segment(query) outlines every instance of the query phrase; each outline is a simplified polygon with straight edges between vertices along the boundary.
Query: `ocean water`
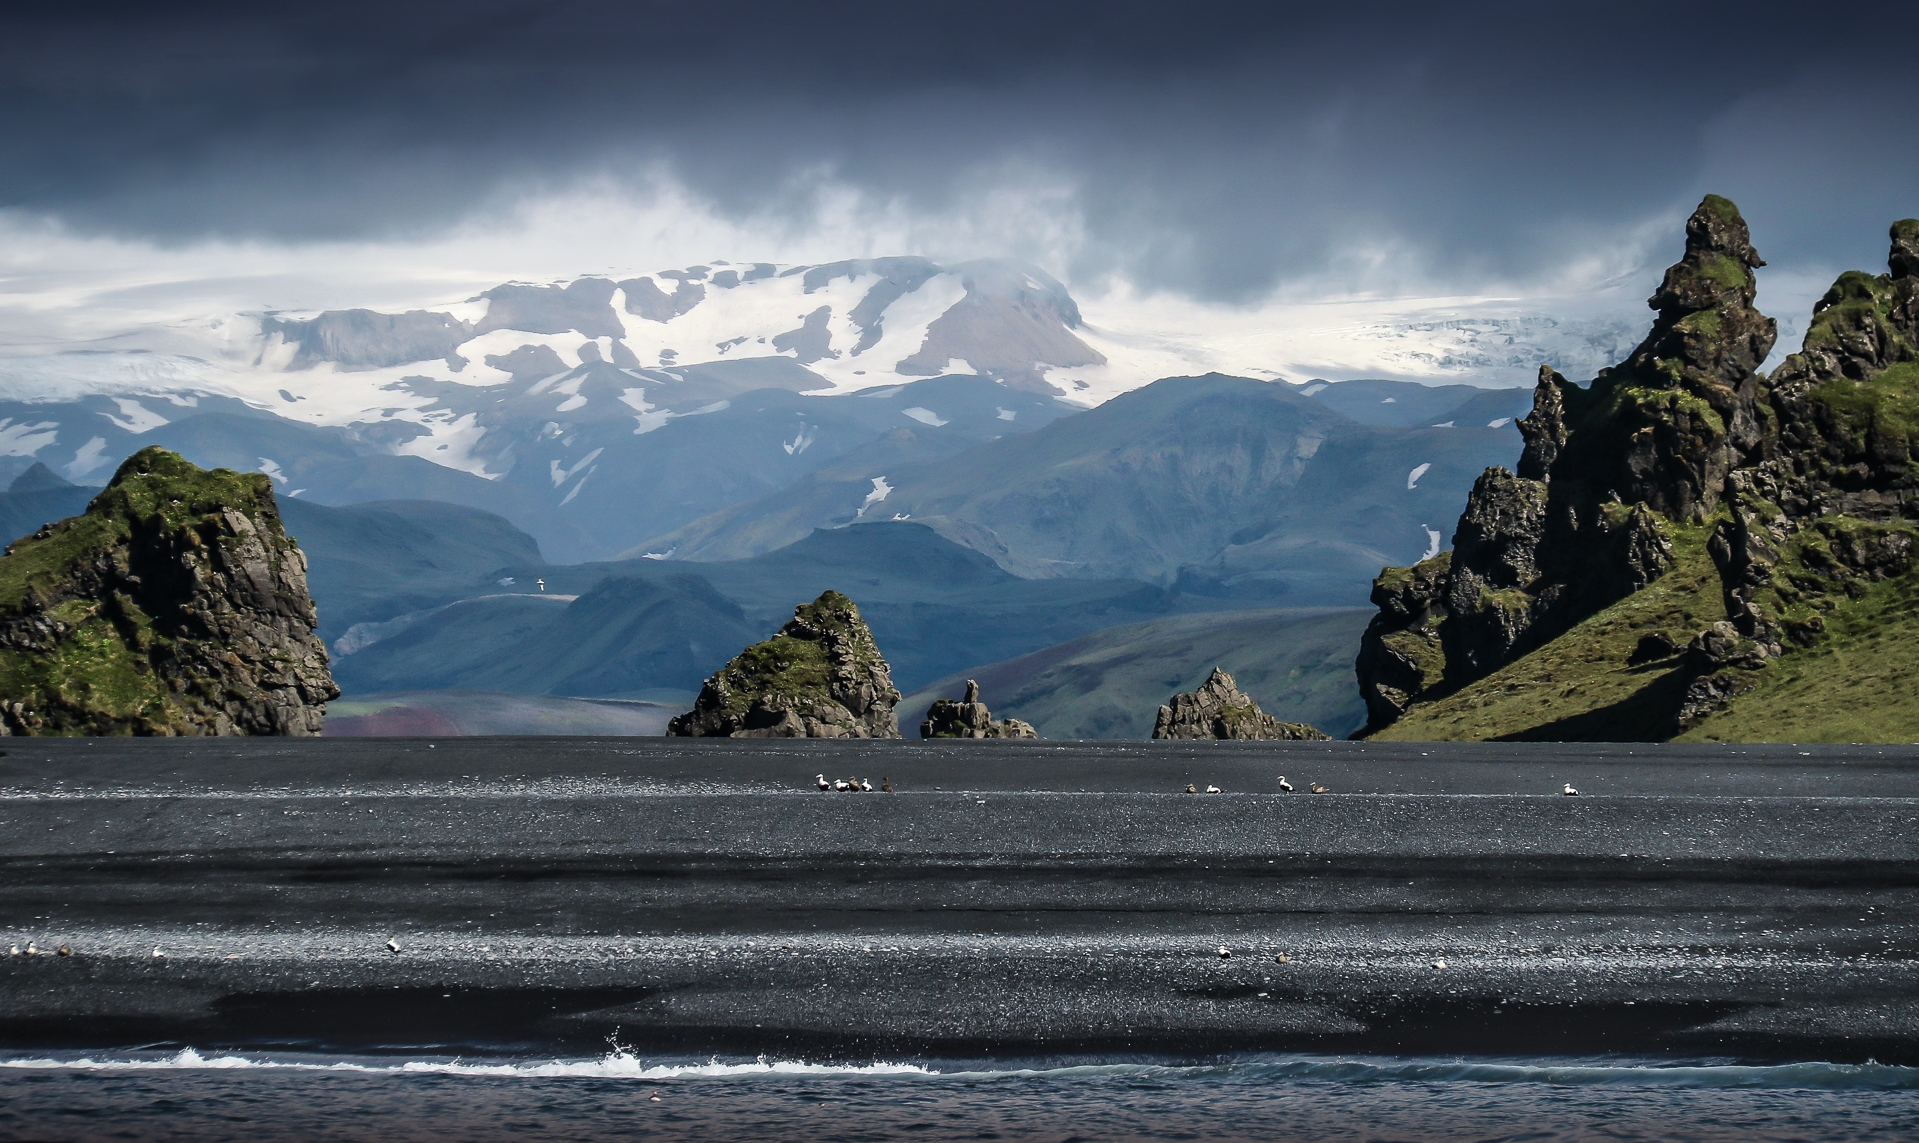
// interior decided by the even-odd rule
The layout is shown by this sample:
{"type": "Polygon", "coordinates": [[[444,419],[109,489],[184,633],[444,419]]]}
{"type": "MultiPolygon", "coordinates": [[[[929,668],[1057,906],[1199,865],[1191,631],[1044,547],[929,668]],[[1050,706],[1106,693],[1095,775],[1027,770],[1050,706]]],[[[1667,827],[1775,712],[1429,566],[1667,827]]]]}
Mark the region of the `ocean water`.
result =
{"type": "Polygon", "coordinates": [[[1257,1055],[1202,1061],[1030,1061],[1023,1065],[933,1061],[830,1064],[798,1061],[648,1059],[616,1047],[597,1059],[472,1059],[175,1051],[0,1056],[0,1140],[382,1141],[439,1140],[937,1140],[1712,1141],[1919,1140],[1919,1068],[1814,1062],[1761,1066],[1707,1060],[1683,1062],[1608,1059],[1541,1061],[1257,1055]]]}

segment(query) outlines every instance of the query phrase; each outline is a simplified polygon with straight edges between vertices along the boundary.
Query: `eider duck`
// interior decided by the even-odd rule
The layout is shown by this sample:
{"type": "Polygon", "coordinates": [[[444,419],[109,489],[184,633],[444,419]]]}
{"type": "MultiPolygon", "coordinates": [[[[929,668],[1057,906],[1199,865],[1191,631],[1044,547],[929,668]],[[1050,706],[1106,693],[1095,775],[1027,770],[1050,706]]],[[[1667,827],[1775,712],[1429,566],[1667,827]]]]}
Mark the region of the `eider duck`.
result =
{"type": "Polygon", "coordinates": [[[1289,793],[1294,792],[1294,787],[1287,779],[1286,775],[1281,775],[1278,779],[1279,788],[1283,791],[1289,793]]]}

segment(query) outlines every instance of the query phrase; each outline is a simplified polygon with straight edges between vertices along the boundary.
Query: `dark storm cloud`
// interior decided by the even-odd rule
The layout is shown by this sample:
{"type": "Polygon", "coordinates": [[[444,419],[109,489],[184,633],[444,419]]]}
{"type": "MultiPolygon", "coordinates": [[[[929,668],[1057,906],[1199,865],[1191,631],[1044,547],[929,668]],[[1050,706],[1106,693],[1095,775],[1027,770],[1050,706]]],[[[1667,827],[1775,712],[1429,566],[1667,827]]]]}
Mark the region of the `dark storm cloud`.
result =
{"type": "Polygon", "coordinates": [[[1370,4],[1042,3],[502,3],[461,4],[327,4],[300,11],[250,4],[13,7],[0,34],[0,204],[53,214],[76,226],[174,241],[214,235],[300,239],[418,233],[449,223],[483,202],[662,165],[727,212],[803,212],[805,175],[816,171],[930,214],[962,205],[1001,170],[1051,171],[1075,182],[1089,233],[1080,273],[1111,269],[1207,297],[1246,297],[1287,276],[1315,272],[1356,241],[1403,249],[1423,273],[1462,282],[1539,277],[1594,237],[1718,190],[1746,204],[1762,249],[1771,257],[1872,264],[1889,220],[1919,212],[1919,135],[1913,112],[1913,5],[1851,4],[1840,14],[1742,4],[1370,4]]]}

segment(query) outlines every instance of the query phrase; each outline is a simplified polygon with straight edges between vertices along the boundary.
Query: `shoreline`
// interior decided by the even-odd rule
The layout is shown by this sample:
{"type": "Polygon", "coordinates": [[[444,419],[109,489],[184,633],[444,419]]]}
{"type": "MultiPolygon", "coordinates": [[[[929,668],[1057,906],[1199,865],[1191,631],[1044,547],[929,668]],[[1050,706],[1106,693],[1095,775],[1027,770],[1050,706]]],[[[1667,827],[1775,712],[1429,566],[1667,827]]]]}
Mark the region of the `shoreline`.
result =
{"type": "Polygon", "coordinates": [[[992,750],[808,743],[708,748],[647,740],[358,741],[353,751],[283,741],[240,743],[9,743],[0,781],[0,942],[74,954],[0,957],[0,1045],[10,1051],[174,1044],[211,1049],[529,1051],[595,1049],[612,1033],[638,1050],[845,1058],[1261,1051],[1919,1061],[1919,750],[1891,748],[1660,751],[1654,748],[1368,749],[1368,744],[1048,744],[992,750]],[[1196,766],[1241,789],[1305,766],[1367,793],[1178,795],[1196,766]],[[908,792],[855,798],[806,790],[814,770],[881,762],[908,792]],[[972,789],[927,790],[922,779],[962,767],[972,789]],[[1518,792],[1564,772],[1581,796],[1518,792]]]}

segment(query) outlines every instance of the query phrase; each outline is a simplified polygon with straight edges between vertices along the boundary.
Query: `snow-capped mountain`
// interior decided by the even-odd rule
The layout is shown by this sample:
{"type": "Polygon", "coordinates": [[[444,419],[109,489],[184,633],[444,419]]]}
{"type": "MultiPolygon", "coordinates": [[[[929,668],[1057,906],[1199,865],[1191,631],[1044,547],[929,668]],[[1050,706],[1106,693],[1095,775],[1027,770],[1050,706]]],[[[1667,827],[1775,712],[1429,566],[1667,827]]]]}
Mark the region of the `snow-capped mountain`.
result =
{"type": "Polygon", "coordinates": [[[1571,370],[1608,360],[1633,331],[1605,324],[1434,311],[1369,313],[1333,304],[1270,328],[1222,327],[1216,314],[1115,303],[1107,325],[1088,321],[1064,286],[1039,269],[993,260],[946,266],[920,257],[895,257],[805,266],[712,263],[646,274],[498,285],[461,301],[395,312],[364,309],[238,314],[143,324],[111,337],[0,353],[0,480],[38,460],[75,482],[102,481],[118,460],[145,443],[170,444],[201,462],[271,473],[284,494],[335,503],[422,496],[494,510],[537,535],[554,560],[609,557],[716,511],[764,496],[844,457],[907,466],[1022,431],[1164,377],[1215,371],[1296,382],[1314,376],[1302,362],[1334,359],[1339,346],[1357,346],[1405,375],[1483,383],[1520,381],[1544,359],[1571,370]]]}

